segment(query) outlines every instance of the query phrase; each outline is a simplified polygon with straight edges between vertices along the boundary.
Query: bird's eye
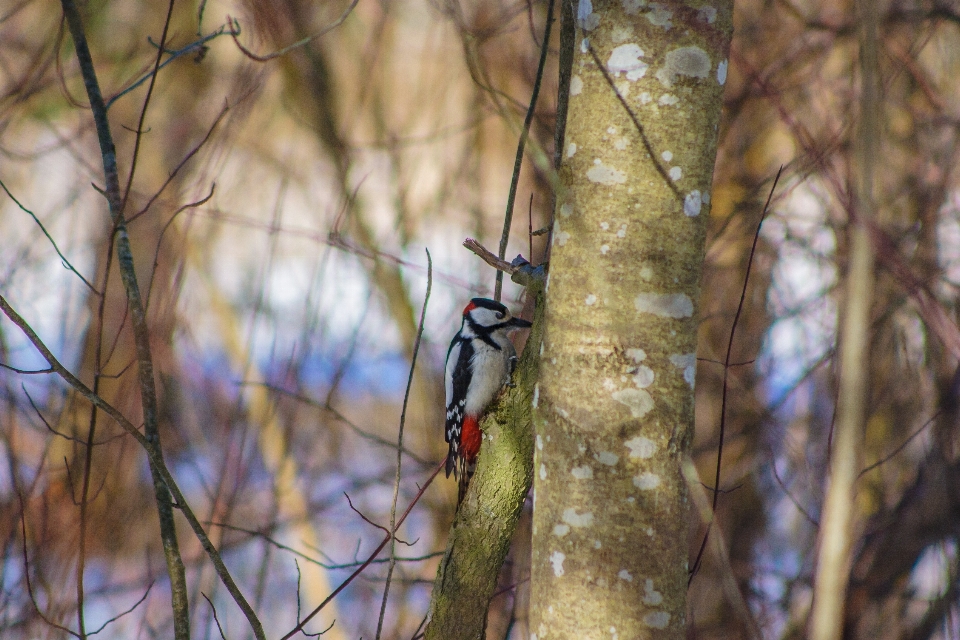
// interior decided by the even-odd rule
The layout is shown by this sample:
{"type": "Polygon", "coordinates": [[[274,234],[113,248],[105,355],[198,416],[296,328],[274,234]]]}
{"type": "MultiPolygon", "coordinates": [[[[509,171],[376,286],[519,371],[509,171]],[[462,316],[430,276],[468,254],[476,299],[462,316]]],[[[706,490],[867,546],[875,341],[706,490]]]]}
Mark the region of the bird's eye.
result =
{"type": "Polygon", "coordinates": [[[497,312],[496,313],[496,317],[499,319],[503,319],[505,315],[504,312],[499,311],[497,312]]]}

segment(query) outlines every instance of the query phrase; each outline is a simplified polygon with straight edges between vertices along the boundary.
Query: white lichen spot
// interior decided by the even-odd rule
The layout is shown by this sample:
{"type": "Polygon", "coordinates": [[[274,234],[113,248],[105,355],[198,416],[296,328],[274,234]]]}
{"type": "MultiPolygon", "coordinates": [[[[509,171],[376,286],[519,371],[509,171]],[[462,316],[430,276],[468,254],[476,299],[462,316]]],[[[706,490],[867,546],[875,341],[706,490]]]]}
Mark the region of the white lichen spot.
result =
{"type": "Polygon", "coordinates": [[[673,26],[671,20],[673,12],[667,9],[665,5],[658,3],[650,3],[649,5],[651,9],[646,15],[647,19],[655,26],[659,26],[668,31],[673,26]]]}
{"type": "Polygon", "coordinates": [[[654,272],[651,266],[647,265],[643,265],[639,270],[639,274],[641,278],[648,281],[652,279],[654,272]]]}
{"type": "Polygon", "coordinates": [[[657,71],[656,76],[664,86],[671,88],[680,75],[694,78],[706,78],[710,71],[711,65],[709,56],[702,48],[695,46],[685,46],[672,50],[666,54],[663,67],[657,71]]]}
{"type": "Polygon", "coordinates": [[[651,537],[654,535],[654,531],[652,527],[648,527],[646,530],[646,534],[651,537]]]}
{"type": "Polygon", "coordinates": [[[542,436],[538,434],[536,437],[536,446],[538,450],[543,450],[543,440],[542,436]]]}
{"type": "Polygon", "coordinates": [[[605,221],[604,221],[600,223],[600,226],[602,230],[608,230],[609,228],[609,223],[605,221]]]}
{"type": "Polygon", "coordinates": [[[610,248],[608,244],[605,244],[601,245],[600,250],[601,254],[606,255],[610,248]]]}
{"type": "Polygon", "coordinates": [[[615,85],[618,92],[625,100],[629,96],[631,87],[629,81],[624,80],[616,83],[615,85]]]}
{"type": "Polygon", "coordinates": [[[577,21],[583,29],[589,31],[594,29],[598,26],[600,19],[599,15],[594,12],[591,0],[579,0],[577,11],[577,21]]]}
{"type": "Polygon", "coordinates": [[[532,404],[533,408],[538,408],[539,392],[539,384],[536,384],[535,387],[532,404]]]}
{"type": "Polygon", "coordinates": [[[553,531],[553,535],[559,537],[563,537],[569,533],[570,529],[569,525],[563,524],[559,524],[554,526],[553,531]]]}
{"type": "Polygon", "coordinates": [[[725,82],[727,78],[728,64],[728,60],[722,60],[718,65],[716,77],[717,77],[718,82],[721,86],[725,85],[725,82]]]}
{"type": "Polygon", "coordinates": [[[687,194],[684,200],[684,213],[689,217],[695,217],[700,214],[702,207],[702,198],[699,190],[693,190],[687,194]]]}
{"type": "Polygon", "coordinates": [[[588,465],[583,465],[578,467],[574,467],[571,472],[574,477],[579,480],[592,479],[593,477],[593,473],[592,468],[588,465]]]}
{"type": "Polygon", "coordinates": [[[657,444],[650,439],[642,435],[638,435],[631,439],[624,442],[624,445],[630,449],[629,457],[633,458],[648,459],[654,456],[658,448],[657,444]]]}
{"type": "Polygon", "coordinates": [[[638,489],[646,491],[656,489],[661,484],[661,480],[659,476],[655,474],[647,472],[645,472],[633,478],[633,483],[638,489]]]}
{"type": "Polygon", "coordinates": [[[594,159],[594,165],[585,174],[590,181],[608,186],[625,183],[627,178],[625,173],[603,163],[598,159],[594,159]]]}
{"type": "Polygon", "coordinates": [[[642,293],[635,298],[635,306],[639,313],[648,313],[662,317],[679,318],[692,317],[694,308],[691,298],[685,294],[642,293]]]}
{"type": "Polygon", "coordinates": [[[625,150],[629,145],[629,139],[625,137],[622,137],[615,140],[613,144],[614,148],[618,150],[625,150]]]}
{"type": "Polygon", "coordinates": [[[639,97],[639,102],[644,105],[652,101],[652,95],[648,92],[642,92],[639,97]]]}
{"type": "Polygon", "coordinates": [[[625,353],[628,357],[632,359],[637,363],[641,362],[647,358],[646,354],[644,350],[640,348],[628,348],[625,353]]]}
{"type": "Polygon", "coordinates": [[[608,391],[612,392],[617,390],[619,388],[613,380],[609,378],[605,378],[602,383],[603,388],[608,391]]]}
{"type": "Polygon", "coordinates": [[[593,294],[589,294],[585,299],[585,303],[587,306],[591,306],[595,304],[597,301],[597,297],[593,294]]]}
{"type": "Polygon", "coordinates": [[[630,409],[632,417],[637,418],[641,417],[645,415],[654,408],[654,402],[650,394],[642,389],[628,388],[613,393],[611,397],[616,401],[626,406],[630,409]]]}
{"type": "Polygon", "coordinates": [[[594,540],[594,548],[596,549],[600,549],[602,546],[601,542],[598,538],[597,540],[594,540]]]}
{"type": "Polygon", "coordinates": [[[647,388],[655,381],[655,375],[652,369],[644,365],[640,365],[633,377],[634,384],[639,388],[647,388]]]}
{"type": "Polygon", "coordinates": [[[628,496],[625,501],[629,504],[634,504],[635,502],[635,498],[632,496],[628,496]]]}
{"type": "Polygon", "coordinates": [[[710,204],[710,195],[709,191],[705,191],[702,195],[702,199],[704,204],[710,204]]]}
{"type": "Polygon", "coordinates": [[[679,166],[675,166],[670,168],[668,174],[671,179],[676,182],[682,178],[682,170],[679,166]]]}
{"type": "Polygon", "coordinates": [[[592,512],[588,512],[581,514],[577,514],[576,509],[572,508],[566,508],[562,515],[562,521],[572,527],[579,528],[592,526],[594,521],[594,516],[592,512]]]}
{"type": "Polygon", "coordinates": [[[617,233],[617,237],[624,238],[626,234],[626,229],[627,225],[623,223],[617,233]]]}
{"type": "Polygon", "coordinates": [[[575,75],[571,78],[570,87],[570,95],[573,96],[579,95],[583,89],[583,81],[579,75],[575,75]]]}
{"type": "Polygon", "coordinates": [[[615,454],[611,452],[607,451],[602,451],[595,456],[598,461],[602,464],[609,466],[614,466],[618,463],[619,457],[615,454]]]}
{"type": "Polygon", "coordinates": [[[662,95],[658,100],[658,104],[662,106],[670,106],[675,105],[679,102],[679,98],[672,94],[667,93],[662,95]]]}
{"type": "Polygon", "coordinates": [[[569,217],[573,212],[573,205],[569,203],[564,203],[560,208],[560,215],[564,217],[569,217]]]}
{"type": "Polygon", "coordinates": [[[671,151],[667,150],[662,152],[661,157],[662,157],[664,161],[668,162],[672,161],[673,157],[673,153],[671,151]]]}
{"type": "Polygon", "coordinates": [[[559,219],[555,219],[554,242],[561,247],[564,246],[571,236],[568,232],[562,231],[560,226],[559,219]]]}
{"type": "Polygon", "coordinates": [[[644,56],[644,52],[636,43],[628,43],[614,48],[607,62],[607,70],[615,77],[619,77],[620,73],[625,73],[627,81],[635,81],[643,77],[650,66],[639,59],[644,56]]]}
{"type": "Polygon", "coordinates": [[[547,473],[546,469],[545,464],[541,463],[539,470],[539,475],[541,480],[545,480],[547,476],[547,473]]]}
{"type": "Polygon", "coordinates": [[[678,367],[683,369],[683,375],[684,379],[692,389],[694,388],[696,371],[696,353],[691,353],[687,354],[672,354],[669,359],[671,363],[678,367]]]}
{"type": "Polygon", "coordinates": [[[566,557],[562,552],[554,551],[550,556],[550,561],[553,567],[553,570],[556,577],[560,577],[564,575],[563,563],[566,557]]]}
{"type": "Polygon", "coordinates": [[[567,145],[566,155],[568,159],[574,156],[577,150],[577,144],[572,142],[567,145]]]}
{"type": "Polygon", "coordinates": [[[698,19],[708,24],[713,24],[716,20],[717,14],[717,10],[713,7],[708,5],[700,8],[698,12],[698,19]]]}
{"type": "Polygon", "coordinates": [[[582,53],[586,54],[590,49],[590,47],[589,38],[584,38],[581,42],[580,48],[582,53]]]}
{"type": "Polygon", "coordinates": [[[633,582],[633,576],[625,569],[621,569],[618,574],[619,578],[628,582],[633,582]]]}
{"type": "Polygon", "coordinates": [[[621,4],[625,12],[630,15],[634,15],[638,13],[640,9],[646,6],[647,4],[646,0],[621,0],[621,4]]]}
{"type": "Polygon", "coordinates": [[[670,618],[670,614],[664,611],[658,611],[656,612],[649,613],[642,618],[644,623],[653,628],[662,629],[666,628],[669,623],[670,618]]]}
{"type": "Polygon", "coordinates": [[[659,605],[663,602],[663,598],[662,594],[654,589],[654,584],[652,579],[645,579],[645,595],[643,599],[644,603],[653,606],[659,605]]]}

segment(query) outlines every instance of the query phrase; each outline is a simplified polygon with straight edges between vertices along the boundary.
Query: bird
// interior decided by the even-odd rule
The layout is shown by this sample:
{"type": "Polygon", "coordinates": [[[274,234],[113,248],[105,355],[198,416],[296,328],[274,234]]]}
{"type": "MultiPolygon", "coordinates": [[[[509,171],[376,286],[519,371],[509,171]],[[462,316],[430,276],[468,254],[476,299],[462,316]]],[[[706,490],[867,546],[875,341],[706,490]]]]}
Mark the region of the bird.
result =
{"type": "Polygon", "coordinates": [[[452,472],[459,483],[458,505],[462,502],[482,441],[480,422],[485,412],[503,387],[509,383],[517,361],[516,351],[508,336],[511,331],[532,326],[532,322],[511,316],[509,311],[502,303],[486,298],[473,298],[463,309],[461,327],[452,340],[447,352],[445,368],[445,394],[446,406],[445,439],[449,446],[445,469],[448,479],[452,472]]]}

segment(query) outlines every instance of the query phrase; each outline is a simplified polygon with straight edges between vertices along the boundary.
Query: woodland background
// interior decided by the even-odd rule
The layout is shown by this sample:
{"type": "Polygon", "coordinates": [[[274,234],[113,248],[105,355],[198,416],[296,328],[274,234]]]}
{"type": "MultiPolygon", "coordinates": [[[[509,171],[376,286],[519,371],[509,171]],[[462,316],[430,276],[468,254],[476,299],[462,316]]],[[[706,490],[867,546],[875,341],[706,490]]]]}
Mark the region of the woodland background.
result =
{"type": "MultiPolygon", "coordinates": [[[[287,632],[363,562],[381,540],[390,518],[400,411],[427,280],[425,247],[433,257],[433,286],[407,414],[399,505],[409,505],[445,453],[442,430],[442,361],[466,299],[492,293],[494,272],[459,245],[467,235],[492,248],[498,243],[521,119],[533,88],[547,2],[476,0],[322,2],[241,0],[177,3],[138,145],[136,134],[168,5],[137,0],[92,0],[83,7],[85,26],[116,138],[122,185],[137,163],[125,210],[138,273],[147,302],[166,462],[271,636],[287,632]],[[255,60],[330,27],[327,32],[277,58],[255,60]]],[[[711,207],[699,350],[695,460],[702,478],[713,478],[724,425],[718,527],[727,555],[706,554],[690,585],[690,638],[801,638],[810,609],[817,529],[836,397],[836,340],[850,225],[852,144],[860,94],[855,12],[848,1],[738,0],[711,207]],[[747,264],[766,198],[780,165],[784,170],[764,220],[746,287],[747,264]],[[745,305],[734,336],[730,330],[743,292],[745,305]]],[[[960,446],[957,359],[927,324],[917,300],[932,300],[955,324],[960,278],[960,6],[947,2],[880,2],[881,148],[876,219],[890,241],[880,247],[871,336],[871,396],[847,614],[849,638],[960,638],[960,446]]],[[[149,470],[141,447],[53,375],[32,373],[47,366],[15,325],[0,322],[0,637],[34,639],[93,634],[111,638],[171,638],[170,604],[149,470]]],[[[0,6],[0,223],[0,291],[67,367],[128,415],[140,414],[133,345],[102,189],[99,151],[74,51],[56,2],[5,0],[0,6]]],[[[402,527],[382,637],[411,639],[421,625],[455,504],[453,481],[430,484],[402,527]]],[[[195,637],[248,637],[246,623],[187,527],[178,520],[195,637]]],[[[375,636],[387,566],[374,562],[307,627],[332,639],[375,636]]],[[[551,181],[530,161],[524,163],[508,254],[544,261],[547,237],[528,234],[551,223],[551,181]]],[[[489,621],[488,638],[528,638],[525,606],[530,529],[521,524],[489,621]]],[[[558,58],[552,51],[530,135],[552,155],[558,58]]],[[[641,121],[674,106],[633,97],[641,121]]],[[[692,513],[692,559],[705,530],[692,513]]],[[[640,3],[654,20],[674,3],[640,3]]],[[[503,300],[520,310],[519,289],[507,283],[503,300]]]]}

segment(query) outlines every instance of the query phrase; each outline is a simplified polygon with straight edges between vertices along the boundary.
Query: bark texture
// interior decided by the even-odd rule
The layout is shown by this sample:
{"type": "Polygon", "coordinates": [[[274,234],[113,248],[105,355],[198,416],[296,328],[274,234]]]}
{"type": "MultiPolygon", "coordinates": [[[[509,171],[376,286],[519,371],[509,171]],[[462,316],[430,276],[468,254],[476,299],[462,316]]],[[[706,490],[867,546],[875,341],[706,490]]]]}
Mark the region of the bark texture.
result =
{"type": "Polygon", "coordinates": [[[732,1],[696,6],[581,1],[561,179],[564,191],[558,199],[547,293],[547,315],[540,381],[534,393],[535,437],[531,639],[685,637],[688,506],[682,464],[693,430],[698,304],[718,126],[732,25],[732,1]]]}

